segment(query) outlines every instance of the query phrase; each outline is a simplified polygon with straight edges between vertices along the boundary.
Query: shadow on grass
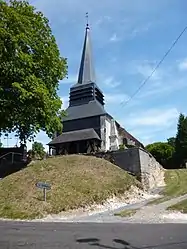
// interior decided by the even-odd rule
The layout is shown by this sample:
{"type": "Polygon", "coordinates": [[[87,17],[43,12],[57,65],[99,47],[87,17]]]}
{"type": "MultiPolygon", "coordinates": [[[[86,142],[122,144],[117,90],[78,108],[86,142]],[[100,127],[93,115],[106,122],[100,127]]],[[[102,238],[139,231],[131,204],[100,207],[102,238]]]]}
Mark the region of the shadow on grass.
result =
{"type": "Polygon", "coordinates": [[[28,166],[29,162],[29,161],[27,162],[17,162],[13,163],[7,162],[3,164],[0,164],[0,178],[4,178],[21,170],[22,170],[28,166]]]}

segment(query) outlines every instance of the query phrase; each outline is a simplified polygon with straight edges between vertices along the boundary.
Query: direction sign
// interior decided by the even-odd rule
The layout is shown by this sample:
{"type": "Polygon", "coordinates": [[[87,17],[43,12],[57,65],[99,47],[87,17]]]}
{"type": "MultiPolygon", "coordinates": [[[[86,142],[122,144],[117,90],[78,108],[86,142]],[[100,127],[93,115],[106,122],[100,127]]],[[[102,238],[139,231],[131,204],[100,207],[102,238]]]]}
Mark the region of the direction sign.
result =
{"type": "Polygon", "coordinates": [[[50,190],[51,188],[51,186],[49,184],[41,182],[37,182],[39,183],[36,183],[36,187],[41,188],[39,189],[43,189],[50,190]]]}

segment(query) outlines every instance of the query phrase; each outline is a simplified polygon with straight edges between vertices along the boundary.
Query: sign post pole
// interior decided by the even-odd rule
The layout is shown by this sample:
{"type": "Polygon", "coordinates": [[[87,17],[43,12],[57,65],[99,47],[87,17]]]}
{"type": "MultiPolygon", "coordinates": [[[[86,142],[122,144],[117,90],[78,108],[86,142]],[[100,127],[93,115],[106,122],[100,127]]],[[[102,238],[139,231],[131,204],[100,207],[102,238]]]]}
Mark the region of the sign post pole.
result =
{"type": "Polygon", "coordinates": [[[46,203],[46,188],[43,189],[44,196],[44,200],[46,203]]]}
{"type": "Polygon", "coordinates": [[[47,189],[48,190],[52,189],[51,188],[51,186],[49,184],[41,182],[37,182],[39,183],[36,183],[36,187],[41,188],[39,189],[43,189],[43,200],[46,202],[47,189]]]}

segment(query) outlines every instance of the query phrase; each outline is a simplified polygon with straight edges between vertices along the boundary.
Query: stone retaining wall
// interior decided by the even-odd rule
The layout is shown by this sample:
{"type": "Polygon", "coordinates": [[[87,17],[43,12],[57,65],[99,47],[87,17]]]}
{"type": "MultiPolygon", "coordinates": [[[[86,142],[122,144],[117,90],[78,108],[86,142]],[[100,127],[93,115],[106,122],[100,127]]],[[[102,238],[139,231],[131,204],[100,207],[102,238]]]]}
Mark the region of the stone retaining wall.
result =
{"type": "Polygon", "coordinates": [[[145,150],[141,148],[135,147],[128,149],[110,152],[101,152],[92,154],[90,155],[94,155],[97,157],[103,158],[134,175],[142,182],[144,189],[148,190],[159,186],[163,186],[164,184],[164,171],[163,167],[159,164],[153,156],[145,150]]]}

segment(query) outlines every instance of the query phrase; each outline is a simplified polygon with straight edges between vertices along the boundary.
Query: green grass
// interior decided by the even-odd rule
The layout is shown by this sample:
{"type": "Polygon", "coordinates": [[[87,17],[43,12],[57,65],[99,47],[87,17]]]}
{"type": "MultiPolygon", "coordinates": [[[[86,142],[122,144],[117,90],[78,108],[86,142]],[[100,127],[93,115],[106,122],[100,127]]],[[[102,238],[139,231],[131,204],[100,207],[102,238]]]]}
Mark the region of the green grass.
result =
{"type": "Polygon", "coordinates": [[[137,213],[138,209],[128,209],[130,210],[126,209],[128,210],[124,210],[118,213],[113,214],[116,216],[125,217],[131,217],[136,214],[136,211],[137,213]]]}
{"type": "Polygon", "coordinates": [[[0,217],[15,219],[31,219],[44,217],[48,214],[57,214],[63,211],[75,209],[97,203],[103,203],[108,198],[114,195],[118,196],[123,194],[129,190],[133,186],[141,187],[140,183],[126,172],[107,161],[99,158],[87,156],[71,155],[52,158],[32,164],[25,169],[7,177],[0,181],[0,217]],[[47,192],[47,202],[43,202],[43,191],[35,187],[35,183],[42,181],[51,184],[52,189],[47,192]]]}
{"type": "Polygon", "coordinates": [[[167,210],[175,211],[179,211],[183,213],[187,213],[187,200],[185,200],[183,201],[178,203],[174,205],[167,208],[167,210]]]}
{"type": "Polygon", "coordinates": [[[174,170],[167,170],[165,173],[165,181],[166,185],[164,189],[161,194],[163,197],[154,200],[148,203],[149,205],[158,204],[160,203],[182,195],[187,194],[187,169],[178,169],[174,170]]]}

